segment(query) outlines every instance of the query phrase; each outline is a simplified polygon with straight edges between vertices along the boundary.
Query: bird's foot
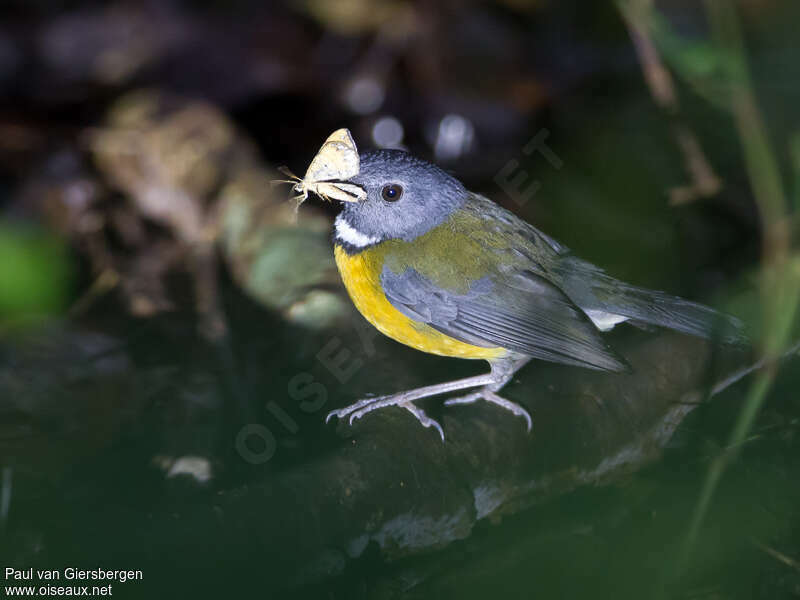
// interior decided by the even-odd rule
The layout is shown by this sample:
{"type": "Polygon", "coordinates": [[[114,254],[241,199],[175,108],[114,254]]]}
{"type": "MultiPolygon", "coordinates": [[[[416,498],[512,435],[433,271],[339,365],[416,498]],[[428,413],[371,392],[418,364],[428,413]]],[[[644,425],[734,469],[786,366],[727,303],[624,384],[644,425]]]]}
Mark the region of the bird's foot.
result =
{"type": "Polygon", "coordinates": [[[444,402],[444,406],[450,406],[466,404],[470,404],[482,399],[486,401],[497,405],[511,412],[515,415],[524,418],[526,422],[528,431],[531,431],[532,425],[532,420],[528,411],[518,404],[505,399],[492,390],[487,387],[474,392],[461,396],[449,399],[444,402]]]}
{"type": "Polygon", "coordinates": [[[393,406],[398,406],[406,409],[426,428],[432,427],[437,430],[444,443],[444,433],[440,424],[435,420],[429,417],[422,409],[417,406],[410,400],[405,399],[405,394],[396,394],[392,395],[364,399],[357,402],[344,408],[332,411],[326,416],[326,424],[334,416],[341,420],[349,416],[348,424],[352,425],[354,421],[359,419],[368,413],[378,409],[393,406]]]}

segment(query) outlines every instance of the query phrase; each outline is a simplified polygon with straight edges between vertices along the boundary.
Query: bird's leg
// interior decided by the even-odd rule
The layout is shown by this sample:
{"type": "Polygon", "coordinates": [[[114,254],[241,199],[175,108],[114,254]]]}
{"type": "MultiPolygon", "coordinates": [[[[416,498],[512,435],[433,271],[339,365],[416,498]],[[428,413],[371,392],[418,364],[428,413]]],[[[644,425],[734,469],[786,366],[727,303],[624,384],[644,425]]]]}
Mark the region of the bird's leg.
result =
{"type": "Polygon", "coordinates": [[[506,385],[513,377],[515,373],[529,361],[531,357],[522,357],[514,359],[504,359],[492,362],[492,371],[498,373],[498,379],[494,382],[486,385],[477,391],[458,397],[446,400],[444,404],[448,406],[473,403],[481,399],[499,406],[526,420],[528,432],[532,427],[532,419],[527,410],[518,404],[505,399],[496,393],[506,385]]]}
{"type": "Polygon", "coordinates": [[[390,395],[364,399],[344,408],[333,411],[326,416],[326,423],[334,416],[340,419],[349,416],[349,424],[374,410],[390,406],[399,406],[411,412],[423,426],[436,428],[444,442],[444,433],[439,423],[427,416],[423,410],[413,404],[413,401],[432,396],[479,386],[490,386],[498,381],[502,375],[493,366],[492,371],[486,374],[418,388],[390,395]]]}

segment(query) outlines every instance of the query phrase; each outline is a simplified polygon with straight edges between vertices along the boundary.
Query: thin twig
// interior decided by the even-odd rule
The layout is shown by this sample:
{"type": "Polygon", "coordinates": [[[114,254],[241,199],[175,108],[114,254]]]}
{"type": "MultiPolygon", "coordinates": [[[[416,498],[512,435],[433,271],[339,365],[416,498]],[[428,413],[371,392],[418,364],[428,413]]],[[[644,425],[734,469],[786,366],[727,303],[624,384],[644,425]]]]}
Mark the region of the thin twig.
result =
{"type": "Polygon", "coordinates": [[[618,0],[617,4],[629,31],[646,82],[655,102],[669,116],[673,135],[684,160],[684,166],[690,178],[690,184],[675,187],[670,190],[670,205],[686,204],[698,198],[707,198],[715,195],[722,189],[722,181],[716,174],[705,154],[698,138],[685,121],[680,117],[679,102],[672,76],[662,61],[651,34],[650,23],[653,6],[652,0],[618,0]]]}
{"type": "Polygon", "coordinates": [[[771,556],[780,562],[800,572],[800,561],[794,559],[767,545],[762,543],[755,539],[751,539],[751,541],[755,546],[771,556]]]}

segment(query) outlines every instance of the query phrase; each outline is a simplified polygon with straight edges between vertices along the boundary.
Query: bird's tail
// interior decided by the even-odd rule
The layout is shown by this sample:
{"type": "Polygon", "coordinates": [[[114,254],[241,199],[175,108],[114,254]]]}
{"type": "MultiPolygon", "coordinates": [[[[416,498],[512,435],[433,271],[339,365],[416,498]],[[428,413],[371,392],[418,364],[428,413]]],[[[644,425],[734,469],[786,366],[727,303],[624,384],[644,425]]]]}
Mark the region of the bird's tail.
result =
{"type": "Polygon", "coordinates": [[[566,294],[571,295],[569,287],[573,288],[577,296],[574,300],[584,309],[600,310],[611,315],[618,315],[635,322],[663,327],[691,335],[717,340],[729,344],[743,344],[747,339],[741,321],[702,304],[690,301],[658,291],[637,287],[612,278],[596,266],[577,259],[571,259],[570,268],[563,271],[566,294]],[[572,276],[581,273],[577,278],[572,276]]]}

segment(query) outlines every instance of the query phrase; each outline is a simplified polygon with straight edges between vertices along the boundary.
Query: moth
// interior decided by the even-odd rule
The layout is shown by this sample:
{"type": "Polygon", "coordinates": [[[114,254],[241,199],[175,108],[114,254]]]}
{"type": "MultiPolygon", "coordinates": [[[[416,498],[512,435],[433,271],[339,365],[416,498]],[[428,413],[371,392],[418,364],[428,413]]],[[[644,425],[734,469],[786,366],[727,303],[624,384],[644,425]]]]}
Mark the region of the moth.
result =
{"type": "Polygon", "coordinates": [[[323,144],[308,168],[303,178],[296,176],[287,167],[279,167],[280,171],[290,178],[286,180],[276,180],[272,183],[286,183],[293,184],[293,190],[298,194],[291,199],[297,201],[297,209],[308,197],[309,193],[313,193],[329,201],[355,202],[366,199],[366,192],[358,185],[342,182],[360,173],[360,160],[355,143],[348,129],[342,128],[332,133],[323,144]]]}

